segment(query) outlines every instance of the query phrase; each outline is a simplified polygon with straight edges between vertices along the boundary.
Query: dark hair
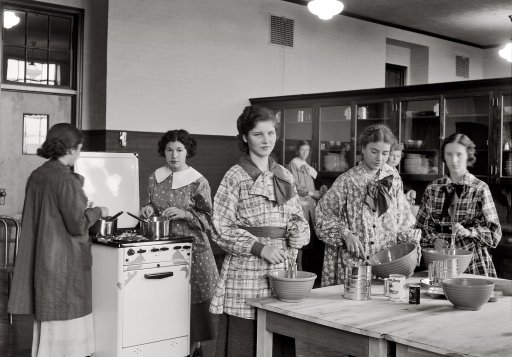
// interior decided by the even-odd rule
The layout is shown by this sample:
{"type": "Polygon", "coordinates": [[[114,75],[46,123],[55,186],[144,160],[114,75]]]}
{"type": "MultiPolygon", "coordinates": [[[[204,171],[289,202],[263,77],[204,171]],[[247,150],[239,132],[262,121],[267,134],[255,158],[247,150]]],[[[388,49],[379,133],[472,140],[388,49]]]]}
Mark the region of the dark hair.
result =
{"type": "Polygon", "coordinates": [[[366,147],[366,145],[373,142],[377,142],[382,141],[391,144],[392,147],[397,141],[395,136],[389,127],[383,124],[374,124],[367,127],[362,133],[359,137],[359,142],[362,148],[366,147]]]}
{"type": "Polygon", "coordinates": [[[302,146],[307,146],[311,148],[311,147],[310,143],[306,140],[299,140],[296,146],[296,148],[297,154],[302,146]]]}
{"type": "Polygon", "coordinates": [[[464,134],[459,133],[455,133],[444,139],[441,150],[442,160],[446,164],[444,156],[445,150],[446,145],[452,143],[457,143],[462,145],[466,147],[468,157],[467,162],[467,166],[470,167],[476,162],[476,147],[473,141],[469,137],[464,134]]]}
{"type": "Polygon", "coordinates": [[[186,130],[181,129],[177,130],[171,130],[166,132],[158,142],[158,152],[161,156],[165,157],[165,151],[166,147],[169,142],[178,142],[182,143],[187,151],[187,158],[195,157],[197,147],[197,143],[196,139],[189,134],[186,130]]]}
{"type": "Polygon", "coordinates": [[[249,151],[248,145],[243,139],[243,135],[247,136],[250,130],[251,130],[256,126],[258,122],[263,121],[272,121],[275,126],[276,119],[274,113],[268,109],[262,106],[256,105],[251,106],[246,106],[243,111],[241,115],[237,118],[237,126],[238,134],[237,136],[239,147],[242,152],[248,153],[249,151]]]}
{"type": "Polygon", "coordinates": [[[82,135],[78,129],[73,125],[66,123],[59,123],[52,126],[49,131],[44,142],[41,147],[37,149],[37,155],[47,159],[57,159],[68,154],[70,149],[76,149],[82,142],[82,135]]]}

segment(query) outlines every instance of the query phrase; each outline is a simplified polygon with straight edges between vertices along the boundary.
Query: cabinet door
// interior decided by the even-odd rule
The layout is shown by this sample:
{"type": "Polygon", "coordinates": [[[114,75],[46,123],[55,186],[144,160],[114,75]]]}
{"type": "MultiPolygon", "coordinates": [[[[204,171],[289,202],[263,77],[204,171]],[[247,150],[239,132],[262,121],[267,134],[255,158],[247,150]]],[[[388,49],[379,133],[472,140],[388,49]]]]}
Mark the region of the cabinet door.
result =
{"type": "Polygon", "coordinates": [[[440,97],[423,99],[415,98],[401,100],[400,105],[400,141],[404,147],[402,160],[400,166],[400,173],[407,175],[415,175],[415,179],[420,178],[431,182],[439,174],[441,126],[440,115],[440,97]]]}
{"type": "MultiPolygon", "coordinates": [[[[482,179],[487,179],[489,172],[489,150],[488,146],[489,142],[490,125],[492,116],[491,105],[491,93],[480,93],[482,94],[463,95],[456,97],[445,98],[444,115],[445,113],[444,130],[444,136],[445,138],[454,133],[461,133],[467,135],[474,143],[476,147],[476,155],[477,161],[473,166],[468,168],[471,173],[482,179]]],[[[448,173],[445,168],[443,173],[448,173]]]]}
{"type": "MultiPolygon", "coordinates": [[[[313,112],[312,108],[290,108],[288,109],[284,109],[284,125],[282,129],[282,136],[284,139],[284,160],[283,164],[286,166],[291,160],[297,156],[297,145],[301,140],[305,140],[309,142],[310,146],[312,146],[313,132],[313,112]]],[[[309,158],[311,161],[311,153],[309,158]]]]}
{"type": "Polygon", "coordinates": [[[499,102],[501,104],[499,114],[500,139],[498,141],[498,148],[497,152],[498,156],[499,174],[501,178],[505,178],[512,179],[512,94],[508,93],[500,95],[499,102]]]}
{"type": "Polygon", "coordinates": [[[356,111],[355,115],[356,119],[355,124],[355,137],[356,141],[355,160],[356,165],[361,159],[361,149],[359,141],[359,137],[364,130],[369,126],[375,124],[384,124],[391,128],[394,134],[398,137],[398,121],[394,107],[394,103],[392,99],[387,100],[371,101],[357,101],[355,107],[356,111]]]}
{"type": "Polygon", "coordinates": [[[350,141],[351,133],[351,107],[349,103],[345,105],[327,106],[321,106],[319,114],[320,118],[320,125],[319,129],[320,141],[319,159],[320,165],[319,170],[324,171],[324,175],[330,175],[335,176],[349,169],[349,162],[351,145],[350,141]]]}

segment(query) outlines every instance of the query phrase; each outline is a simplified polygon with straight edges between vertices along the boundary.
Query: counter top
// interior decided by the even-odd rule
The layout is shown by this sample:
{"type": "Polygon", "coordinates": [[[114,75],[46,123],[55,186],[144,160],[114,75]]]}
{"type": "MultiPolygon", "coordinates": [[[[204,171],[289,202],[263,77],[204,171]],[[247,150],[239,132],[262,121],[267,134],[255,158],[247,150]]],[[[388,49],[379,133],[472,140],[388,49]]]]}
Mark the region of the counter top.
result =
{"type": "MultiPolygon", "coordinates": [[[[502,290],[506,296],[495,302],[485,304],[480,311],[457,310],[447,299],[433,299],[426,295],[426,289],[421,290],[421,303],[417,305],[390,302],[383,294],[382,280],[373,280],[372,285],[372,301],[356,301],[344,299],[342,295],[343,285],[314,289],[308,298],[298,303],[287,303],[279,301],[275,298],[255,299],[248,300],[248,304],[264,310],[344,331],[373,338],[382,339],[435,354],[465,356],[509,356],[512,349],[512,289],[512,280],[493,279],[497,284],[496,290],[502,290]]],[[[407,284],[417,283],[425,275],[421,275],[407,279],[407,284]]],[[[462,276],[472,276],[467,273],[462,276]]]]}

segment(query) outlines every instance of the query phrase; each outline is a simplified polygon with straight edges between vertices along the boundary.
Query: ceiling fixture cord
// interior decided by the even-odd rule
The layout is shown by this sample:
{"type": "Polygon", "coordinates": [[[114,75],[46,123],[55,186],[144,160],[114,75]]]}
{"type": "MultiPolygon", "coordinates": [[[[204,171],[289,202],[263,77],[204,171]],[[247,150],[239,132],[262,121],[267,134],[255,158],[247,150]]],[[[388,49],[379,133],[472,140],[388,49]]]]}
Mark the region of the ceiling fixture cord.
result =
{"type": "MultiPolygon", "coordinates": [[[[499,50],[499,53],[500,57],[501,57],[509,62],[512,62],[512,38],[503,48],[499,50]]],[[[510,15],[508,16],[511,22],[512,22],[512,15],[510,15]]]]}
{"type": "Polygon", "coordinates": [[[332,17],[342,12],[344,7],[343,3],[337,0],[313,0],[309,2],[307,6],[310,12],[316,15],[323,20],[327,20],[332,19],[332,17]]]}

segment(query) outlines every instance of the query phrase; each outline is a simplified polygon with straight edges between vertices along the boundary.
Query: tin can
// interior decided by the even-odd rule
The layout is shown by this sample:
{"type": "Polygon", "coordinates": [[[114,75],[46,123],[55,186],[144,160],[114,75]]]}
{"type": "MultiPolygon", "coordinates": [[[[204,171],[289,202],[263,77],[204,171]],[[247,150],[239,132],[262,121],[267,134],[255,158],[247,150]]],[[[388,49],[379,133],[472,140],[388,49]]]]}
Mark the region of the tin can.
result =
{"type": "Polygon", "coordinates": [[[388,292],[390,301],[395,302],[402,302],[406,301],[405,283],[406,279],[405,275],[397,274],[389,274],[389,288],[388,292]]]}
{"type": "Polygon", "coordinates": [[[420,304],[420,285],[410,285],[409,288],[409,304],[420,304]]]}

